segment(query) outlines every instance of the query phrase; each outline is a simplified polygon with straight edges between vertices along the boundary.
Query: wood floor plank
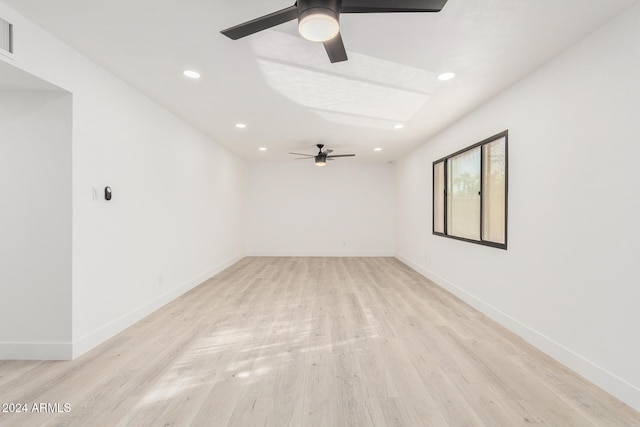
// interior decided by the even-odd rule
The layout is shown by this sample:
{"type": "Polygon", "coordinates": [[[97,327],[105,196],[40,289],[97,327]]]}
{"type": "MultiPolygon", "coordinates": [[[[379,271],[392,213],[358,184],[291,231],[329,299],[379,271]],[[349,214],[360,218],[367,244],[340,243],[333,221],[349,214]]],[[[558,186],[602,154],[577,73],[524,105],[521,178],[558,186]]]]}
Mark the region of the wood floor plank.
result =
{"type": "Polygon", "coordinates": [[[486,426],[509,427],[536,424],[554,426],[640,426],[640,414],[556,362],[394,258],[247,257],[76,360],[68,362],[0,361],[0,402],[44,403],[71,404],[71,412],[0,413],[0,426],[254,426],[486,426]]]}

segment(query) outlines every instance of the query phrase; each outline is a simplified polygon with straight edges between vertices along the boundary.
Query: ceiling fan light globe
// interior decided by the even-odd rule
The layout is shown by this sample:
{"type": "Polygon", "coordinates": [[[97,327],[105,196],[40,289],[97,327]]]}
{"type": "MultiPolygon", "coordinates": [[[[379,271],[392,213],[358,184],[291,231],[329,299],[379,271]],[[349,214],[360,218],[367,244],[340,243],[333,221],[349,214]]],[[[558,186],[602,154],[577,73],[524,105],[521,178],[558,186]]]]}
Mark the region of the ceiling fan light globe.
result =
{"type": "Polygon", "coordinates": [[[300,35],[305,39],[316,42],[324,42],[333,38],[339,33],[339,25],[337,17],[334,12],[328,9],[320,8],[314,8],[306,11],[304,15],[300,17],[298,27],[300,35]]]}

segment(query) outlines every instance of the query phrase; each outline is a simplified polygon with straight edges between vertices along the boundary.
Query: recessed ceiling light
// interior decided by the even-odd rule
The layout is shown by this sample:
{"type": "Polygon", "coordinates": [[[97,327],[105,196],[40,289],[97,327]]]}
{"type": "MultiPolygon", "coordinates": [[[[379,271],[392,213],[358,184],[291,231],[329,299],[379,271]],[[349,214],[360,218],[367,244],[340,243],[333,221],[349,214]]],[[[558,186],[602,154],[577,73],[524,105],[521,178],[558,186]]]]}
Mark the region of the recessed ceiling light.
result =
{"type": "Polygon", "coordinates": [[[441,74],[436,78],[441,81],[445,81],[453,79],[455,76],[455,74],[451,72],[446,72],[441,74]]]}
{"type": "Polygon", "coordinates": [[[192,70],[185,70],[183,73],[185,76],[193,79],[197,79],[201,77],[200,73],[197,72],[192,70]]]}
{"type": "Polygon", "coordinates": [[[383,148],[374,148],[374,151],[378,152],[383,150],[381,149],[383,148]]]}
{"type": "Polygon", "coordinates": [[[265,147],[259,147],[259,149],[258,147],[259,151],[267,151],[267,148],[265,147]]]}
{"type": "Polygon", "coordinates": [[[396,124],[392,127],[395,129],[400,129],[404,128],[404,125],[402,124],[396,124]]]}
{"type": "Polygon", "coordinates": [[[236,128],[243,129],[247,127],[247,125],[243,123],[236,123],[235,126],[236,128]]]}

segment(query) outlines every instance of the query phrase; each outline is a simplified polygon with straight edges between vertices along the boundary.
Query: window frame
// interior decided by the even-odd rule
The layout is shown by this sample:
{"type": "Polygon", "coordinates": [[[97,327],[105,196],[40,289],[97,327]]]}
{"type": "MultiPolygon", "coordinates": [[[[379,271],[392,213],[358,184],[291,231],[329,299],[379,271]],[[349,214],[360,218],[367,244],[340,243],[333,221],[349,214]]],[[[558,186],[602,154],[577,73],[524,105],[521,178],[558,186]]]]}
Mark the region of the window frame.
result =
{"type": "Polygon", "coordinates": [[[432,234],[435,235],[482,245],[506,250],[508,241],[508,166],[508,130],[506,130],[437,160],[432,163],[432,234]],[[448,234],[449,229],[448,225],[448,162],[451,158],[480,147],[480,219],[479,223],[480,231],[480,239],[478,240],[456,236],[448,234]],[[483,240],[484,218],[484,197],[482,193],[484,189],[484,160],[485,152],[483,146],[503,138],[505,141],[505,178],[504,211],[504,243],[499,243],[491,241],[483,240]],[[436,202],[436,164],[443,163],[444,174],[443,179],[444,194],[440,196],[443,200],[444,232],[436,231],[436,214],[435,210],[436,202]]]}

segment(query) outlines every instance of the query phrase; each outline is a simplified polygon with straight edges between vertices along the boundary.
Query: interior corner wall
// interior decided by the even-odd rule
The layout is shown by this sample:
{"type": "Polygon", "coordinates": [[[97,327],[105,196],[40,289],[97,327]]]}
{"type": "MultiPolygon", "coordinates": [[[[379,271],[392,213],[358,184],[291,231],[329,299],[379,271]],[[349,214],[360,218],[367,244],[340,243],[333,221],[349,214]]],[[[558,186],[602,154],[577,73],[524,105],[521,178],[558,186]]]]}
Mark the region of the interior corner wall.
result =
{"type": "Polygon", "coordinates": [[[640,70],[640,6],[634,7],[397,162],[397,257],[518,334],[559,361],[640,411],[640,341],[638,337],[640,289],[637,272],[640,210],[640,173],[639,114],[640,86],[636,83],[640,70]],[[508,251],[431,235],[432,161],[509,128],[509,172],[508,251]]]}
{"type": "Polygon", "coordinates": [[[65,359],[71,357],[71,94],[55,92],[0,92],[0,359],[65,359]]]}
{"type": "Polygon", "coordinates": [[[340,159],[319,168],[309,161],[251,162],[247,166],[246,231],[246,250],[248,255],[273,256],[392,256],[394,251],[395,228],[393,224],[395,213],[394,178],[393,165],[385,163],[362,163],[347,159],[340,159]]]}
{"type": "Polygon", "coordinates": [[[79,356],[244,256],[243,208],[244,198],[244,161],[45,31],[1,2],[0,15],[14,24],[14,53],[11,59],[1,58],[14,66],[73,94],[72,133],[72,313],[61,313],[62,317],[72,317],[73,358],[79,356]],[[113,189],[113,199],[107,202],[103,196],[106,185],[113,189]],[[94,188],[99,200],[94,200],[94,188]]]}

